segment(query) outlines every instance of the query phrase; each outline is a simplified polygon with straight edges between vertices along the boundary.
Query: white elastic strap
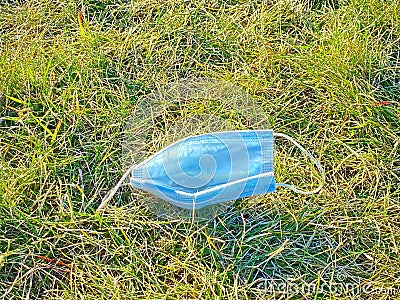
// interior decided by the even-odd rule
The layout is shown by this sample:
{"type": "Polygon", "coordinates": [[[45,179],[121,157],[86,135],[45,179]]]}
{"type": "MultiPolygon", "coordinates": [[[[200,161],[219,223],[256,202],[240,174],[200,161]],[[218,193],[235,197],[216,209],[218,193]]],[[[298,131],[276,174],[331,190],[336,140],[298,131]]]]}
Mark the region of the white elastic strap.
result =
{"type": "Polygon", "coordinates": [[[114,188],[110,190],[102,200],[101,204],[99,206],[96,211],[98,212],[104,208],[112,198],[118,190],[120,187],[124,185],[123,183],[124,181],[128,176],[136,165],[132,165],[124,174],[114,188]]]}
{"type": "Polygon", "coordinates": [[[276,186],[279,186],[288,188],[295,192],[300,194],[307,195],[313,194],[319,192],[322,188],[325,182],[325,172],[322,166],[318,160],[313,156],[296,141],[291,137],[282,133],[277,133],[273,132],[274,137],[281,137],[286,139],[293,143],[296,147],[297,147],[307,156],[312,160],[318,169],[321,173],[322,179],[322,181],[319,187],[313,190],[309,191],[305,191],[297,188],[291,185],[283,183],[276,183],[276,186]]]}

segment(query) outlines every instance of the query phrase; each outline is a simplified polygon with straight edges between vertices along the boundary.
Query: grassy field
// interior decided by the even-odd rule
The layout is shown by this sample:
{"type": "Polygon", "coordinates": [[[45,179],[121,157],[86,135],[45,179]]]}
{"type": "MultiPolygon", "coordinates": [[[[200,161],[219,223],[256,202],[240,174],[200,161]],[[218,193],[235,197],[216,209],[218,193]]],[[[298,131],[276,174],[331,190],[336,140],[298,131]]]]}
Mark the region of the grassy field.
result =
{"type": "MultiPolygon", "coordinates": [[[[400,43],[400,5],[398,0],[319,0],[211,1],[34,0],[30,1],[0,1],[0,299],[252,299],[297,298],[316,299],[400,299],[400,43]],[[304,197],[285,189],[254,199],[236,201],[230,209],[207,222],[193,223],[177,219],[159,219],[133,198],[134,192],[126,187],[118,193],[103,214],[94,213],[101,199],[125,171],[121,148],[126,123],[140,98],[156,87],[187,77],[215,78],[233,83],[250,93],[262,106],[273,129],[295,137],[320,160],[327,172],[327,183],[319,194],[304,197]]],[[[302,173],[301,164],[288,158],[293,167],[277,166],[277,180],[290,182],[294,172],[302,173]]],[[[280,143],[281,157],[288,157],[292,151],[280,143]]]]}

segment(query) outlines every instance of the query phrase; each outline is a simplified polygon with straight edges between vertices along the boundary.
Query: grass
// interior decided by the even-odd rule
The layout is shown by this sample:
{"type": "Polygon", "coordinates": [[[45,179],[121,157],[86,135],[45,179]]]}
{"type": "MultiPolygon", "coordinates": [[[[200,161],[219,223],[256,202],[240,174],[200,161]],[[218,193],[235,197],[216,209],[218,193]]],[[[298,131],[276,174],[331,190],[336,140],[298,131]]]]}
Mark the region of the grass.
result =
{"type": "MultiPolygon", "coordinates": [[[[379,299],[400,298],[400,188],[400,111],[399,107],[400,87],[400,6],[397,0],[347,0],[189,1],[57,1],[0,1],[0,298],[9,299],[273,299],[278,297],[316,299],[379,299]],[[327,183],[319,195],[301,196],[284,189],[268,195],[237,201],[226,211],[207,222],[193,223],[178,219],[167,220],[158,218],[136,201],[137,194],[126,187],[121,190],[103,214],[94,213],[99,201],[125,171],[122,150],[126,120],[131,117],[138,100],[159,85],[194,77],[214,78],[233,83],[253,95],[262,106],[273,129],[293,136],[320,159],[327,172],[327,183]],[[78,18],[78,11],[83,11],[82,23],[78,18]]],[[[288,157],[296,152],[279,142],[276,174],[279,181],[300,180],[293,174],[307,175],[300,162],[288,157]]]]}

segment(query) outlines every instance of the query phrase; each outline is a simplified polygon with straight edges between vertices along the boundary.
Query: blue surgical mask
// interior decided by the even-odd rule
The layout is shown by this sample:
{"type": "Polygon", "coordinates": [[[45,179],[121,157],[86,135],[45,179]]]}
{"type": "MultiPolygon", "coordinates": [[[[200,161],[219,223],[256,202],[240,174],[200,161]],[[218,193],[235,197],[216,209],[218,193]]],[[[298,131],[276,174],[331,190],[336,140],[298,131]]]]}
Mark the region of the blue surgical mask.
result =
{"type": "Polygon", "coordinates": [[[277,186],[287,187],[298,193],[305,194],[317,193],[322,187],[325,177],[324,170],[320,164],[313,156],[294,140],[285,134],[275,133],[271,130],[244,130],[242,131],[228,131],[211,133],[188,137],[172,144],[153,155],[141,163],[133,166],[126,172],[117,185],[103,201],[98,210],[103,208],[119,188],[127,176],[131,174],[130,184],[135,188],[146,191],[172,204],[184,209],[200,209],[206,206],[240,198],[275,192],[277,186]],[[303,151],[316,165],[322,175],[322,183],[318,188],[312,191],[304,191],[287,184],[275,182],[274,173],[274,137],[286,138],[303,151]]]}

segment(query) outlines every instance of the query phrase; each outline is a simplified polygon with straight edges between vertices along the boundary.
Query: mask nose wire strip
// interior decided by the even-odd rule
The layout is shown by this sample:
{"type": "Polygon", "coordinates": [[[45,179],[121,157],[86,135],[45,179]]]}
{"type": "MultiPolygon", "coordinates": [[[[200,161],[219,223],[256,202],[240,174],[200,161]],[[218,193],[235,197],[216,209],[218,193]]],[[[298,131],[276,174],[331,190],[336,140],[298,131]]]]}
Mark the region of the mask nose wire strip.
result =
{"type": "Polygon", "coordinates": [[[129,175],[136,166],[137,165],[132,165],[124,174],[115,186],[115,187],[108,192],[102,200],[101,204],[99,206],[96,211],[98,212],[104,208],[112,198],[118,190],[123,184],[124,181],[129,175]]]}
{"type": "Polygon", "coordinates": [[[310,195],[319,192],[322,188],[325,182],[325,173],[324,169],[318,160],[309,152],[305,149],[296,141],[291,137],[282,133],[277,133],[275,132],[273,133],[274,137],[280,137],[286,139],[291,142],[297,147],[307,156],[312,160],[320,172],[321,173],[322,181],[319,187],[313,190],[309,191],[305,191],[297,188],[291,185],[283,183],[276,183],[276,186],[279,186],[288,188],[297,193],[305,195],[310,195]]]}

